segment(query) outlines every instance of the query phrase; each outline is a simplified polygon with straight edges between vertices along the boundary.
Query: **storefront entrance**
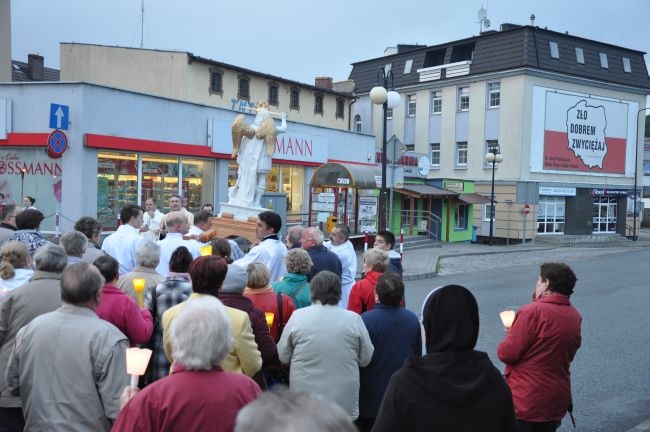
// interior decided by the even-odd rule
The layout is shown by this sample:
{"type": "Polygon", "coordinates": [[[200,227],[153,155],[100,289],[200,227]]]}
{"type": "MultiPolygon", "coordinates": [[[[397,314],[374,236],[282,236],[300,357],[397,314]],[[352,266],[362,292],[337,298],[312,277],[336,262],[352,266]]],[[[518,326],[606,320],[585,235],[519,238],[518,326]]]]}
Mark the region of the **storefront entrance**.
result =
{"type": "Polygon", "coordinates": [[[616,233],[617,227],[617,205],[618,201],[617,197],[599,196],[593,198],[593,233],[616,233]]]}
{"type": "Polygon", "coordinates": [[[565,197],[547,196],[540,196],[539,198],[537,224],[538,224],[537,234],[563,234],[565,227],[565,197]]]}

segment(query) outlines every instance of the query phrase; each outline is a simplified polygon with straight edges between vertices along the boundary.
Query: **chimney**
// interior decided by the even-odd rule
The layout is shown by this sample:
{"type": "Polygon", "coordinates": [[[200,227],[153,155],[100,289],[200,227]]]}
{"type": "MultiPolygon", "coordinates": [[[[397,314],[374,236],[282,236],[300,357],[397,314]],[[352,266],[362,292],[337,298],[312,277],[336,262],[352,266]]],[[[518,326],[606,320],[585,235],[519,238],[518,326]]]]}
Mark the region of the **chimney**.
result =
{"type": "Polygon", "coordinates": [[[31,80],[38,81],[43,80],[44,76],[44,60],[43,56],[36,54],[28,54],[28,72],[31,80]]]}
{"type": "Polygon", "coordinates": [[[331,77],[316,77],[315,80],[315,86],[319,88],[322,88],[330,90],[332,89],[333,82],[333,78],[331,77]]]}

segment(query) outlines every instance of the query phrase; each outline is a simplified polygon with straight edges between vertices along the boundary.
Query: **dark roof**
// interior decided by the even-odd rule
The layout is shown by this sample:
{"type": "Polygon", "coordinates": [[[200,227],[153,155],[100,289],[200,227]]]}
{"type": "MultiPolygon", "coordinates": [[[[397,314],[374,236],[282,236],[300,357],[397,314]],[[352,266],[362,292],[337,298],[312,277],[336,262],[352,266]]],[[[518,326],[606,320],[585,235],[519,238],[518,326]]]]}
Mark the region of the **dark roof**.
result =
{"type": "Polygon", "coordinates": [[[415,197],[430,196],[442,198],[449,197],[458,197],[459,193],[454,192],[444,189],[429,185],[423,184],[406,184],[401,186],[394,188],[394,191],[407,195],[410,195],[415,197]]]}
{"type": "MultiPolygon", "coordinates": [[[[354,63],[349,79],[354,80],[356,93],[365,93],[375,86],[378,68],[390,64],[393,72],[394,86],[398,88],[420,83],[418,70],[424,67],[425,61],[439,65],[451,63],[457,60],[452,58],[465,47],[470,51],[471,64],[468,76],[503,71],[520,68],[538,69],[650,90],[650,78],[648,74],[643,52],[531,26],[515,26],[503,31],[485,33],[481,35],[437,45],[354,63]],[[559,59],[550,58],[550,41],[557,43],[559,48],[559,59]],[[576,46],[583,49],[585,64],[577,64],[575,50],[576,46]],[[606,70],[600,66],[599,52],[607,53],[609,66],[606,70]],[[624,72],[622,57],[628,57],[631,67],[631,73],[624,72]],[[411,72],[404,75],[404,66],[407,60],[413,60],[411,72]]],[[[444,82],[444,78],[428,83],[444,82]]]]}
{"type": "Polygon", "coordinates": [[[42,79],[33,79],[31,76],[28,63],[12,60],[12,81],[15,82],[42,81],[60,81],[60,70],[46,67],[43,68],[43,75],[42,79]]]}

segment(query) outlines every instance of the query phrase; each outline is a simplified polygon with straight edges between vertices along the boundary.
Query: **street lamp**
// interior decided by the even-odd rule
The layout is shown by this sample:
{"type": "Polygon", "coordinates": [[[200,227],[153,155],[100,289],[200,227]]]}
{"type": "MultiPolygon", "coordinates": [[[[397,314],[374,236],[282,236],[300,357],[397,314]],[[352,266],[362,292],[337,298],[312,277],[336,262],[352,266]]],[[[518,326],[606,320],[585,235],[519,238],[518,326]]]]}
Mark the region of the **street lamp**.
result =
{"type": "Polygon", "coordinates": [[[503,157],[500,153],[500,147],[498,143],[494,144],[490,144],[488,148],[488,152],[486,155],[486,162],[492,165],[491,197],[490,202],[491,206],[490,211],[489,242],[489,245],[493,245],[493,234],[494,220],[496,216],[496,209],[494,200],[495,178],[495,172],[496,164],[503,162],[503,157]]]}
{"type": "MultiPolygon", "coordinates": [[[[633,209],[633,241],[638,241],[637,232],[637,190],[638,182],[637,178],[638,174],[638,142],[639,130],[640,114],[649,108],[643,108],[638,111],[637,116],[637,132],[635,136],[635,159],[634,182],[634,187],[633,198],[634,202],[633,209]]],[[[645,139],[645,133],[644,136],[645,139]]]]}
{"type": "Polygon", "coordinates": [[[21,179],[21,194],[20,199],[21,204],[24,197],[24,179],[26,170],[23,167],[20,171],[21,179]]]}
{"type": "Polygon", "coordinates": [[[384,230],[387,228],[386,223],[386,201],[387,197],[386,178],[386,173],[387,161],[386,157],[387,149],[387,108],[394,109],[400,104],[400,95],[393,90],[393,75],[391,70],[387,72],[383,67],[379,67],[377,74],[377,85],[371,89],[369,96],[372,102],[377,105],[383,105],[383,126],[382,149],[382,178],[380,196],[379,230],[384,230]]]}

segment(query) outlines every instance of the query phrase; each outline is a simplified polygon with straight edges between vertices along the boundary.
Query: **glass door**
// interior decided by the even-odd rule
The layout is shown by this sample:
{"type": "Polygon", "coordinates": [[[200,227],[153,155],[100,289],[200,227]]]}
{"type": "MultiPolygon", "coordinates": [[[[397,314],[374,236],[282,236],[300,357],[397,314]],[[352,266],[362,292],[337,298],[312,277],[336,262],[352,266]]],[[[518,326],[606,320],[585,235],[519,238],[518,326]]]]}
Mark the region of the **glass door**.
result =
{"type": "Polygon", "coordinates": [[[538,234],[564,234],[565,216],[565,197],[540,196],[539,200],[537,221],[538,225],[538,234]]]}
{"type": "Polygon", "coordinates": [[[608,197],[594,197],[593,204],[593,233],[616,233],[617,223],[617,197],[608,197]]]}

